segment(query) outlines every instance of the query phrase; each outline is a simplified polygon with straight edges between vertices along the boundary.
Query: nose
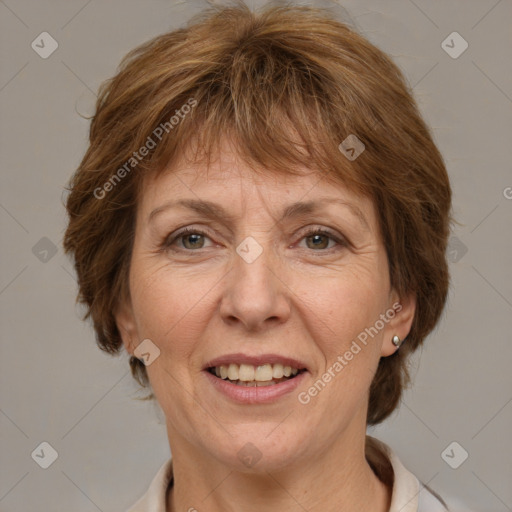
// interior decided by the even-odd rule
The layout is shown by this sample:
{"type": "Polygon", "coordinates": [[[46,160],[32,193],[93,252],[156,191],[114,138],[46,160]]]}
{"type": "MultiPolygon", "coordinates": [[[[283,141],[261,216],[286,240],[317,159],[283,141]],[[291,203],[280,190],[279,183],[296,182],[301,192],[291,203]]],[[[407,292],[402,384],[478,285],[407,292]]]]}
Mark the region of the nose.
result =
{"type": "Polygon", "coordinates": [[[276,326],[287,321],[290,315],[290,290],[279,271],[280,265],[272,251],[266,249],[253,261],[245,259],[237,254],[232,269],[225,278],[220,311],[223,321],[231,325],[239,324],[246,330],[252,332],[259,332],[271,326],[276,326]]]}

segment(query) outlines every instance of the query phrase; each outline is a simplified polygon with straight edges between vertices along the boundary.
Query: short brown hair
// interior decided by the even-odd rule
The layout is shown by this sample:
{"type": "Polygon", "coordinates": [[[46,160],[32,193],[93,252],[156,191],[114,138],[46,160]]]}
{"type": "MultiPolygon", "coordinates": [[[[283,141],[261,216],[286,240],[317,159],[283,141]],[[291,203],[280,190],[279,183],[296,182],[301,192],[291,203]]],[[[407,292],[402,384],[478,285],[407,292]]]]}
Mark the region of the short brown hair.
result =
{"type": "MultiPolygon", "coordinates": [[[[229,134],[236,140],[240,157],[272,172],[295,174],[294,166],[305,166],[373,199],[389,263],[390,283],[401,296],[416,293],[416,312],[406,343],[391,356],[381,358],[370,389],[367,423],[376,425],[390,415],[399,402],[403,388],[410,380],[406,362],[438,322],[444,308],[449,286],[449,275],[445,252],[451,224],[451,189],[445,165],[403,76],[391,59],[357,32],[322,9],[289,5],[270,5],[254,13],[243,2],[206,9],[181,28],[159,36],[130,51],[122,60],[116,75],[101,85],[90,129],[89,146],[70,183],[66,206],[69,220],[63,243],[66,253],[73,254],[79,287],[78,301],[87,307],[84,319],[92,318],[99,348],[117,354],[123,343],[113,315],[119,303],[129,297],[128,280],[137,204],[144,176],[170,167],[194,139],[208,162],[221,138],[229,134]],[[366,146],[364,152],[352,161],[338,147],[352,133],[366,146]],[[145,145],[144,159],[133,156],[145,145]],[[150,139],[157,144],[148,149],[150,139]],[[179,115],[178,123],[170,120],[179,115]]],[[[133,356],[129,361],[133,375],[143,387],[149,384],[144,364],[133,356]]]]}

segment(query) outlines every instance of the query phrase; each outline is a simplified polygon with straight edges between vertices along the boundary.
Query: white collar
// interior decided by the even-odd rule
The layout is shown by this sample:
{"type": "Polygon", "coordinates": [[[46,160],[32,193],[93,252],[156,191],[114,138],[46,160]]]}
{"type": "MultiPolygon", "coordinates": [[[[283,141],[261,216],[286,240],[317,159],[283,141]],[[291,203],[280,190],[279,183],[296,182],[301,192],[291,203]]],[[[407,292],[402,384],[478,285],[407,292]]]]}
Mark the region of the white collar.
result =
{"type": "MultiPolygon", "coordinates": [[[[446,512],[446,508],[422,485],[414,475],[405,468],[397,456],[390,447],[381,441],[372,438],[373,442],[386,454],[392,466],[394,474],[394,480],[391,505],[388,512],[446,512]]],[[[172,459],[168,459],[159,469],[146,492],[127,512],[166,512],[166,495],[168,486],[172,478],[172,459]]]]}

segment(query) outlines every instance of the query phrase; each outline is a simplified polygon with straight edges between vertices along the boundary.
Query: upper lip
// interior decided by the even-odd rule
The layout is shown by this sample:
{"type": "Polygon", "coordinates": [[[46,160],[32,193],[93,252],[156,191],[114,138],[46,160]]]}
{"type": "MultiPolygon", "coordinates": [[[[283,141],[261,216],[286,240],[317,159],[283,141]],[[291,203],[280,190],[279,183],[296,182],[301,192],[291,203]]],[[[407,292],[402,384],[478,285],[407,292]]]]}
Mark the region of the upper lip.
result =
{"type": "Polygon", "coordinates": [[[280,364],[301,370],[303,369],[307,369],[306,365],[302,362],[294,358],[277,354],[264,354],[253,356],[241,353],[235,353],[231,354],[227,354],[213,359],[207,362],[203,369],[206,370],[212,367],[225,366],[229,366],[229,364],[246,364],[256,366],[262,365],[267,363],[274,364],[280,364]]]}

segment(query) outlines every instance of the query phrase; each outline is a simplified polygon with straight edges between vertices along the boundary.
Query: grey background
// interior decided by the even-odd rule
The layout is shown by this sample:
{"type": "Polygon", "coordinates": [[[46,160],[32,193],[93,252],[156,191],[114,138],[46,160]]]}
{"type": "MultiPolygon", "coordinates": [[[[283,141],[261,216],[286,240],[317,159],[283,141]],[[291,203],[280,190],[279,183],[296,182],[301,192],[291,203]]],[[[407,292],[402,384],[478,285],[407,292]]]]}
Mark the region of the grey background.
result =
{"type": "MultiPolygon", "coordinates": [[[[130,376],[127,354],[111,358],[96,347],[92,327],[78,319],[81,312],[75,305],[76,284],[72,267],[60,248],[65,225],[63,188],[86,150],[88,123],[77,114],[92,115],[97,87],[113,74],[123,54],[151,37],[180,26],[191,14],[205,7],[207,2],[63,0],[0,0],[1,67],[0,86],[2,264],[0,278],[1,326],[0,388],[0,511],[5,512],[54,511],[120,511],[135,503],[170,453],[162,413],[154,404],[133,399],[144,395],[130,376]],[[58,42],[58,50],[43,60],[30,45],[45,30],[58,42]],[[45,440],[59,455],[49,469],[42,469],[30,455],[45,440]]],[[[512,195],[511,149],[512,77],[510,66],[512,4],[510,0],[448,1],[393,0],[388,2],[351,0],[343,2],[352,23],[369,39],[395,58],[410,82],[423,113],[446,160],[454,191],[454,211],[461,225],[454,230],[450,253],[452,285],[444,318],[413,362],[415,386],[407,392],[401,409],[371,434],[391,444],[409,469],[445,497],[454,510],[512,511],[512,379],[511,375],[512,247],[511,231],[512,195]],[[455,60],[440,45],[455,30],[470,44],[467,50],[455,60]],[[440,455],[455,440],[461,447],[448,452],[452,461],[460,461],[464,449],[470,455],[458,469],[452,469],[440,455]]],[[[315,3],[330,7],[341,17],[344,13],[334,2],[315,3]]]]}

